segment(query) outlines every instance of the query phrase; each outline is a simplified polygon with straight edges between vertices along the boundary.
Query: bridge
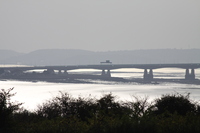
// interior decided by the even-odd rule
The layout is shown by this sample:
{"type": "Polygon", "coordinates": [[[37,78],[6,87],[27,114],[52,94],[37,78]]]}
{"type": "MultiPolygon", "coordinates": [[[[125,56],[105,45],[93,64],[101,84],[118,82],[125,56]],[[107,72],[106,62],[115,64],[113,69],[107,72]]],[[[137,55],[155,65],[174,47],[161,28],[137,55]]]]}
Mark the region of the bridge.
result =
{"type": "Polygon", "coordinates": [[[195,78],[195,69],[196,69],[200,68],[200,63],[196,63],[188,64],[189,63],[181,64],[113,64],[110,62],[105,62],[105,64],[89,65],[79,65],[61,66],[35,66],[17,67],[1,67],[2,73],[8,71],[11,73],[18,73],[23,72],[29,70],[31,70],[44,69],[46,73],[55,74],[55,72],[53,71],[57,70],[58,71],[58,75],[65,74],[67,75],[69,70],[84,69],[97,69],[102,71],[101,74],[101,76],[107,78],[111,77],[111,70],[125,68],[133,68],[142,69],[144,70],[143,79],[146,80],[152,80],[154,76],[153,74],[153,70],[155,69],[164,68],[178,68],[185,69],[185,79],[188,80],[194,80],[195,78]]]}

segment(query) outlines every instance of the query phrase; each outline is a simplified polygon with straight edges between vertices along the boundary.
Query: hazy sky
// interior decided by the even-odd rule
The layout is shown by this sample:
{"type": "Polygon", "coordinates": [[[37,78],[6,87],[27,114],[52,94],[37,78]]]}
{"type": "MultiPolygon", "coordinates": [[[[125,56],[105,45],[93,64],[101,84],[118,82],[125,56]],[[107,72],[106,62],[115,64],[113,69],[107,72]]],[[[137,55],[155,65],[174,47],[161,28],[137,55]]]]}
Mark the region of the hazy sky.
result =
{"type": "Polygon", "coordinates": [[[49,49],[53,48],[66,49],[82,49],[96,51],[131,50],[138,49],[148,49],[171,48],[183,49],[192,48],[200,48],[200,0],[0,0],[0,49],[9,49],[21,52],[28,52],[39,49],[49,49]]]}

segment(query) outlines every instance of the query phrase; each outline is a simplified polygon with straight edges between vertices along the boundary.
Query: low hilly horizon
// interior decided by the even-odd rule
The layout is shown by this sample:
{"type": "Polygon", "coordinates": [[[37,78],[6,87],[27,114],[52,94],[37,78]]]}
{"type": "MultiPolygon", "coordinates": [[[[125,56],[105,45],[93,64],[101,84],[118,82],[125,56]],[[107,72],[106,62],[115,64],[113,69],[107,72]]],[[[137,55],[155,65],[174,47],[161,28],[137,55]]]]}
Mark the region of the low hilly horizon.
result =
{"type": "Polygon", "coordinates": [[[104,51],[98,52],[86,50],[76,49],[40,49],[28,53],[24,53],[18,52],[11,50],[0,50],[0,65],[22,65],[43,66],[60,65],[64,66],[71,65],[86,65],[99,64],[104,61],[109,60],[114,64],[153,64],[186,63],[200,63],[200,49],[145,49],[133,50],[111,51],[104,51]]]}

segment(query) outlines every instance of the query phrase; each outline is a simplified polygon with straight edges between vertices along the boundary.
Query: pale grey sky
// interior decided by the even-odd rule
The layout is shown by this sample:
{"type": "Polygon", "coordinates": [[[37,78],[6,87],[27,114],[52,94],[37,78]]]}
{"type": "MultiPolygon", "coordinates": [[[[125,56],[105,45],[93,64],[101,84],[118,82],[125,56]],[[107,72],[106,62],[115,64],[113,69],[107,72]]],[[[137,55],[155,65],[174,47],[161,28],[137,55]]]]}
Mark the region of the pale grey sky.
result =
{"type": "Polygon", "coordinates": [[[96,51],[134,50],[135,49],[149,49],[172,48],[182,49],[193,48],[200,48],[200,0],[0,0],[0,49],[8,49],[20,52],[28,52],[40,49],[51,49],[55,48],[64,49],[82,49],[96,51]]]}

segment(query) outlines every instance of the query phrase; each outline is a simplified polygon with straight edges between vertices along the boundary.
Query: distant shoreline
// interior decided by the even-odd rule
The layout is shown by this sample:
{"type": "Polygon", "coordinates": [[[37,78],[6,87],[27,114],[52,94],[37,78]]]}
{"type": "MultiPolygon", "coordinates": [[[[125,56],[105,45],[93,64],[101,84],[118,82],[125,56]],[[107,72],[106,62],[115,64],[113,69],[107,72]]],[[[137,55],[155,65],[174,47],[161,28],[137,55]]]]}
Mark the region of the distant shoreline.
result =
{"type": "Polygon", "coordinates": [[[198,79],[193,80],[177,79],[171,79],[155,78],[152,80],[145,80],[141,78],[133,78],[129,79],[114,77],[107,77],[109,78],[98,76],[100,75],[86,75],[80,74],[82,75],[76,74],[69,74],[71,75],[67,77],[69,78],[60,78],[56,77],[54,78],[50,77],[46,78],[40,78],[20,77],[9,77],[0,79],[1,81],[14,80],[21,81],[38,82],[45,82],[62,83],[73,83],[77,84],[81,83],[92,84],[98,84],[100,83],[96,81],[104,81],[120,83],[129,83],[146,84],[158,84],[167,82],[172,83],[190,84],[200,85],[200,80],[198,79]]]}

